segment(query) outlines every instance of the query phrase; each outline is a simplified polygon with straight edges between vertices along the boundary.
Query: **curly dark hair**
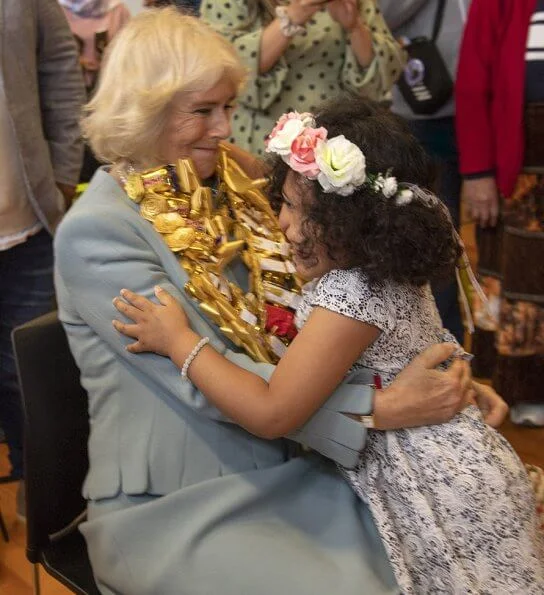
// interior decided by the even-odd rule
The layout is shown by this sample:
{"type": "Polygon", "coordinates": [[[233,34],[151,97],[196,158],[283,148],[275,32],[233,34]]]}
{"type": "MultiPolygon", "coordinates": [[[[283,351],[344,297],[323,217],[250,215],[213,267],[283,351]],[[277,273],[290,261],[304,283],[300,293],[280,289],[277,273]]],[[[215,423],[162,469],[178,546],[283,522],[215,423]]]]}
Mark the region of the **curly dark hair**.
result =
{"type": "MultiPolygon", "coordinates": [[[[270,202],[278,213],[282,202],[282,189],[288,173],[292,171],[303,195],[311,197],[303,200],[304,218],[302,230],[305,240],[297,248],[299,255],[309,263],[315,262],[315,246],[318,242],[326,247],[329,258],[338,263],[338,268],[360,267],[372,284],[387,279],[398,282],[419,285],[449,278],[462,251],[461,246],[446,208],[440,201],[428,202],[416,199],[403,206],[396,205],[395,200],[378,194],[365,184],[347,197],[325,192],[317,181],[312,181],[293,171],[279,158],[275,158],[272,165],[270,202]]],[[[374,174],[390,172],[402,184],[412,184],[424,189],[433,189],[436,178],[436,171],[432,161],[410,131],[406,122],[379,103],[350,94],[345,94],[323,105],[315,115],[317,125],[328,129],[328,139],[341,134],[361,148],[365,156],[367,172],[374,174]]]]}

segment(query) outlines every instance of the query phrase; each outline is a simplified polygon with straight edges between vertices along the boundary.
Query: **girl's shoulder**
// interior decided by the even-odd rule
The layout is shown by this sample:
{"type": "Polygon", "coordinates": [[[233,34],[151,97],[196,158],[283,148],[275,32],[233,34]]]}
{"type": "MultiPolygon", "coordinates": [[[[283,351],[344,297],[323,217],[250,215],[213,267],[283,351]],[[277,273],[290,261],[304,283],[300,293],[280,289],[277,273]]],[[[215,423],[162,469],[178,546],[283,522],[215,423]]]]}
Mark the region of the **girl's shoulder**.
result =
{"type": "Polygon", "coordinates": [[[326,292],[342,295],[349,299],[357,299],[363,297],[385,297],[392,289],[390,282],[384,281],[370,283],[368,276],[359,268],[355,267],[348,269],[333,269],[325,274],[314,282],[313,289],[315,294],[326,292]]]}
{"type": "Polygon", "coordinates": [[[366,322],[371,322],[383,330],[393,330],[401,320],[404,320],[409,312],[427,319],[434,318],[436,307],[429,284],[418,286],[387,280],[370,283],[366,274],[357,268],[332,270],[309,286],[309,300],[312,306],[319,306],[345,314],[366,322]]]}
{"type": "Polygon", "coordinates": [[[376,326],[383,330],[395,328],[396,314],[394,303],[390,296],[390,284],[386,282],[374,283],[370,284],[367,276],[358,268],[349,269],[332,269],[309,287],[309,299],[312,306],[318,306],[376,326]]]}

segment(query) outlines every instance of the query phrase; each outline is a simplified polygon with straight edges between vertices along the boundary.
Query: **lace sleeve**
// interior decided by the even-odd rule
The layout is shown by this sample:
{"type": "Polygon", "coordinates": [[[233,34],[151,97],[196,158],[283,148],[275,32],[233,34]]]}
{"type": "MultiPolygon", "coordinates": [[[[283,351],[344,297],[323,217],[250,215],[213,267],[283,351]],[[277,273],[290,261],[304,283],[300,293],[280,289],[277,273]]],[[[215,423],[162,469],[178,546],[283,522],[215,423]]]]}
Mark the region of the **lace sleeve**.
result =
{"type": "Polygon", "coordinates": [[[387,296],[384,285],[380,284],[369,286],[366,276],[357,269],[332,270],[321,278],[313,291],[311,299],[312,306],[319,306],[326,309],[377,327],[383,331],[392,331],[395,327],[396,321],[395,310],[387,296]]]}

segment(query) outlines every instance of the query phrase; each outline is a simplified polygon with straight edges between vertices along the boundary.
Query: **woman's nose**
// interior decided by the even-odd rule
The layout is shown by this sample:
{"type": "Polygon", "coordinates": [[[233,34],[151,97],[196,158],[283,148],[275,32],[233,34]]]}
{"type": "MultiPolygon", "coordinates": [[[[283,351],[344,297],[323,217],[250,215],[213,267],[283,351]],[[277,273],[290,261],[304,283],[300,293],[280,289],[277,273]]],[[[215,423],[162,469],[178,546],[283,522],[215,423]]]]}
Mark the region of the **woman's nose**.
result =
{"type": "Polygon", "coordinates": [[[231,121],[230,123],[231,115],[229,111],[223,110],[218,110],[216,116],[213,121],[212,128],[210,132],[212,136],[217,138],[224,139],[229,137],[231,133],[231,121]]]}

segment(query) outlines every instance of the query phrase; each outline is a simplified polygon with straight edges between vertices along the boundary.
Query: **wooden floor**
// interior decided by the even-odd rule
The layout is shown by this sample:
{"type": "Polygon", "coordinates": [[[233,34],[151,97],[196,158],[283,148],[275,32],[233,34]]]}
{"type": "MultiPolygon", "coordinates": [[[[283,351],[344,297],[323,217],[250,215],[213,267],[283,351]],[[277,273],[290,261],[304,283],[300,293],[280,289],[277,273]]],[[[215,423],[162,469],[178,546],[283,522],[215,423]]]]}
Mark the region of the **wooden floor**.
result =
{"type": "MultiPolygon", "coordinates": [[[[25,525],[17,519],[15,508],[16,484],[2,484],[0,488],[0,504],[10,537],[10,542],[6,543],[0,538],[0,595],[29,595],[33,594],[32,585],[32,566],[26,561],[25,552],[25,525]]],[[[506,421],[501,430],[505,437],[509,440],[524,462],[537,465],[544,468],[544,428],[537,429],[518,427],[506,421]]],[[[42,595],[64,595],[70,592],[41,570],[41,579],[42,595]]],[[[474,259],[474,246],[471,226],[463,226],[463,236],[470,255],[474,259]]],[[[0,444],[0,475],[5,475],[8,471],[7,450],[5,444],[0,444]]]]}
{"type": "MultiPolygon", "coordinates": [[[[26,561],[25,546],[26,539],[25,524],[17,518],[15,505],[17,486],[16,482],[8,484],[0,484],[0,506],[9,535],[10,539],[9,543],[4,542],[0,535],[0,595],[29,595],[33,594],[32,581],[32,565],[26,561]]],[[[64,595],[72,593],[43,571],[40,570],[42,595],[64,595]]],[[[0,444],[0,476],[6,475],[10,469],[7,457],[7,448],[5,444],[0,444]]]]}

